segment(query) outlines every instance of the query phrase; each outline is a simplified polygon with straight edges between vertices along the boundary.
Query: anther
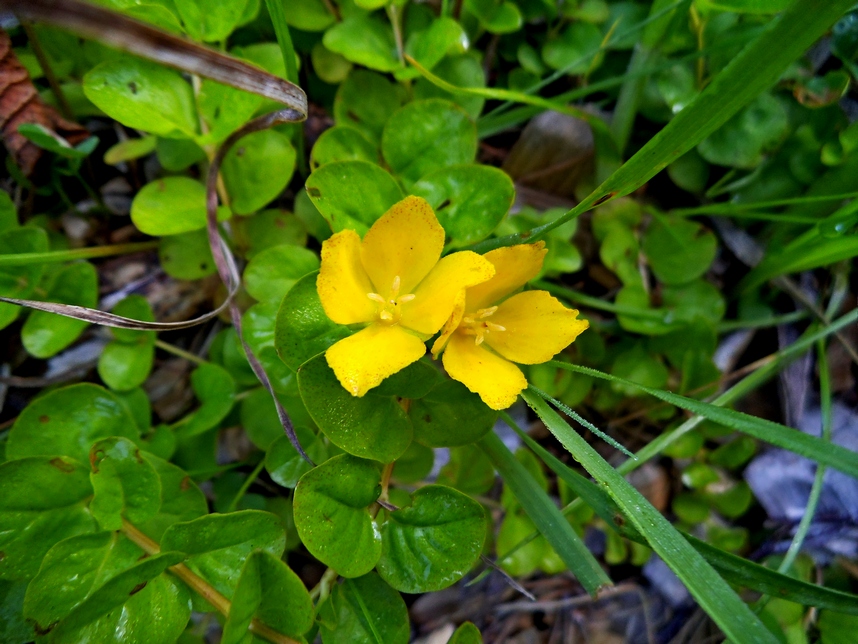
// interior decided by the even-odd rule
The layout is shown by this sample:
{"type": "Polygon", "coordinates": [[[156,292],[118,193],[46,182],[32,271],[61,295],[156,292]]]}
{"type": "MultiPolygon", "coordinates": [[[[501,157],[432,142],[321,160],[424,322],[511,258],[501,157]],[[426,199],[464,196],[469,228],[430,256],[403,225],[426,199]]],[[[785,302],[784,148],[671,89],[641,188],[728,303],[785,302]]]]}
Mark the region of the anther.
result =
{"type": "Polygon", "coordinates": [[[489,322],[485,322],[486,326],[491,330],[498,331],[506,331],[506,327],[493,323],[489,322]]]}
{"type": "Polygon", "coordinates": [[[489,308],[481,310],[479,313],[479,317],[482,319],[490,316],[497,311],[498,307],[499,306],[494,306],[489,308]]]}
{"type": "Polygon", "coordinates": [[[367,293],[367,296],[369,299],[378,303],[384,304],[385,302],[384,298],[380,295],[376,293],[367,293]]]}
{"type": "Polygon", "coordinates": [[[400,276],[396,275],[394,278],[392,286],[392,297],[395,299],[398,294],[401,285],[401,281],[400,276]]]}
{"type": "Polygon", "coordinates": [[[398,300],[400,304],[404,303],[409,302],[415,299],[416,296],[413,294],[402,295],[398,300]]]}
{"type": "Polygon", "coordinates": [[[384,310],[379,313],[379,318],[383,320],[388,321],[392,320],[393,316],[391,312],[387,310],[384,310]]]}
{"type": "Polygon", "coordinates": [[[484,340],[484,335],[482,334],[478,334],[475,341],[475,345],[478,346],[482,344],[484,340]]]}

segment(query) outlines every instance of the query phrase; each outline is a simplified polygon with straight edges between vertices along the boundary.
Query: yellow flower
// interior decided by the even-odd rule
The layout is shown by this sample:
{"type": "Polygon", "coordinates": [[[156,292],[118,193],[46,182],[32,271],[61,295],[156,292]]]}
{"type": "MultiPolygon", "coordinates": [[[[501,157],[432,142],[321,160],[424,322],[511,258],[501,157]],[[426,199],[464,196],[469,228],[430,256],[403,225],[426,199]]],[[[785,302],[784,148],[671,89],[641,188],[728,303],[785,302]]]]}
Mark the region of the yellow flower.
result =
{"type": "Polygon", "coordinates": [[[490,407],[497,410],[508,408],[528,385],[524,375],[514,363],[537,364],[548,361],[568,345],[590,325],[587,321],[577,319],[578,311],[566,308],[546,291],[525,291],[503,299],[539,274],[546,252],[543,242],[496,249],[483,256],[494,265],[496,271],[493,278],[469,289],[458,298],[454,311],[432,348],[435,358],[442,350],[444,367],[450,376],[464,384],[490,407]]]}
{"type": "Polygon", "coordinates": [[[331,346],[326,352],[327,362],[344,388],[358,398],[388,377],[422,357],[426,351],[424,342],[441,328],[450,316],[457,299],[465,289],[490,279],[495,271],[491,263],[478,254],[468,251],[457,252],[440,259],[445,235],[432,209],[424,199],[411,196],[392,206],[367,232],[362,241],[354,230],[345,230],[335,234],[323,243],[317,289],[325,314],[334,322],[344,325],[364,324],[365,328],[331,346]]]}

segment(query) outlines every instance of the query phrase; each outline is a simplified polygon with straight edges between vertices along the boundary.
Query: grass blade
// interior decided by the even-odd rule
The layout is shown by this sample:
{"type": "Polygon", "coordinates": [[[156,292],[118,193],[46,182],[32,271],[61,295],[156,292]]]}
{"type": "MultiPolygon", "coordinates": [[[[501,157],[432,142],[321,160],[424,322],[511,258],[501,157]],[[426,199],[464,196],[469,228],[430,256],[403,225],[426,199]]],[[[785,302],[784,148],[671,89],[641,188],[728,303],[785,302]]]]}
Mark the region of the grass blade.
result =
{"type": "Polygon", "coordinates": [[[553,365],[566,370],[580,373],[604,380],[634,387],[666,402],[750,436],[790,451],[858,478],[858,454],[840,446],[783,425],[747,414],[669,392],[648,387],[587,367],[552,361],[553,365]]]}
{"type": "Polygon", "coordinates": [[[732,641],[754,643],[774,643],[778,641],[723,579],[664,517],[633,487],[617,472],[543,400],[529,390],[521,395],[566,449],[608,492],[625,516],[644,537],[652,548],[678,576],[701,606],[732,641]]]}
{"type": "Polygon", "coordinates": [[[595,596],[601,588],[612,584],[610,579],[592,554],[586,547],[557,507],[513,454],[494,433],[490,432],[478,444],[490,459],[498,472],[528,515],[546,539],[589,594],[595,596]]]}
{"type": "MultiPolygon", "coordinates": [[[[858,614],[858,596],[811,584],[783,574],[724,551],[705,542],[683,533],[686,540],[726,579],[734,584],[801,604],[848,614],[858,614]]],[[[513,427],[522,439],[545,463],[561,479],[608,524],[615,527],[625,538],[645,544],[645,540],[639,532],[623,518],[617,506],[604,490],[570,468],[515,425],[514,421],[502,414],[505,421],[513,427]]]]}

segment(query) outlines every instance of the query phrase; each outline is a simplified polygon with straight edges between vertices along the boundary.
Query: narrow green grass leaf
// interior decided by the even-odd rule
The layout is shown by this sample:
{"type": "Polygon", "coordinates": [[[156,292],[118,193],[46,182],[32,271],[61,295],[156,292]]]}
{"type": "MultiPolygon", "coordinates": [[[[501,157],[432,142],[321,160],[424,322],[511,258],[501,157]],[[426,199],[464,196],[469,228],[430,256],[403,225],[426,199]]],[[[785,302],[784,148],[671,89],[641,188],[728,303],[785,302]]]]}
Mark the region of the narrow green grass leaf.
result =
{"type": "Polygon", "coordinates": [[[299,84],[298,72],[296,62],[296,55],[286,19],[282,1],[278,0],[265,0],[265,2],[285,64],[287,78],[291,83],[299,84]]]}
{"type": "Polygon", "coordinates": [[[644,537],[652,548],[678,576],[701,606],[732,641],[754,643],[774,643],[779,641],[759,620],[726,582],[658,511],[608,463],[542,399],[530,391],[524,391],[522,397],[572,456],[604,487],[626,517],[644,537]]]}
{"type": "Polygon", "coordinates": [[[595,596],[601,588],[612,584],[610,579],[554,503],[504,444],[494,433],[490,432],[477,443],[492,462],[495,468],[533,522],[589,594],[595,596]]]}
{"type": "MultiPolygon", "coordinates": [[[[705,542],[683,533],[686,540],[726,579],[732,583],[758,592],[770,594],[803,605],[850,614],[858,614],[858,596],[811,584],[783,574],[724,551],[705,542]]],[[[564,482],[607,523],[615,528],[625,537],[643,544],[647,543],[640,533],[623,518],[617,506],[603,489],[570,468],[515,425],[514,421],[505,416],[505,421],[517,432],[522,439],[545,463],[564,482]]]]}
{"type": "Polygon", "coordinates": [[[731,428],[740,432],[811,459],[818,463],[827,465],[854,477],[858,477],[858,454],[835,444],[828,443],[819,438],[771,421],[669,392],[644,386],[591,368],[554,361],[550,363],[560,368],[616,383],[637,388],[670,404],[731,428]]]}
{"type": "Polygon", "coordinates": [[[716,130],[753,99],[776,82],[792,61],[799,57],[841,16],[851,8],[854,0],[833,0],[823,3],[816,0],[798,0],[771,23],[769,27],[739,53],[707,86],[690,104],[681,111],[653,138],[577,206],[554,221],[529,231],[481,242],[473,248],[478,252],[483,253],[498,247],[534,241],[555,228],[597,205],[632,192],[716,130]]]}

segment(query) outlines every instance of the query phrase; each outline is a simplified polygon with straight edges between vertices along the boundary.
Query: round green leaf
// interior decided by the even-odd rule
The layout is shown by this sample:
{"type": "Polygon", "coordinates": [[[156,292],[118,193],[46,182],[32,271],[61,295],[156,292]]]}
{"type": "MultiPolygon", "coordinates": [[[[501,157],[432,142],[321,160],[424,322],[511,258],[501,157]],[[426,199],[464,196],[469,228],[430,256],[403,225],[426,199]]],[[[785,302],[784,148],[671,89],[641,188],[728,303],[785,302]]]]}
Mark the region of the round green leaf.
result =
{"type": "Polygon", "coordinates": [[[751,103],[698,145],[697,150],[704,159],[712,164],[750,169],[757,167],[762,159],[763,153],[774,147],[788,132],[790,125],[787,110],[780,100],[768,93],[760,96],[751,103]]]}
{"type": "Polygon", "coordinates": [[[465,7],[479,19],[481,25],[488,31],[495,34],[504,34],[518,31],[521,27],[523,19],[520,11],[515,3],[505,0],[466,0],[465,7]]]}
{"type": "Polygon", "coordinates": [[[142,137],[123,140],[114,145],[105,152],[103,160],[107,165],[116,165],[123,162],[140,158],[148,155],[155,151],[157,141],[157,137],[151,135],[147,135],[142,137]]]}
{"type": "Polygon", "coordinates": [[[221,644],[240,644],[245,641],[251,621],[255,617],[279,633],[299,638],[312,627],[314,620],[314,609],[312,600],[301,579],[281,560],[266,552],[256,551],[251,554],[244,565],[224,628],[221,644]]]}
{"type": "MultiPolygon", "coordinates": [[[[312,424],[301,401],[297,386],[296,374],[278,357],[274,346],[276,317],[278,309],[278,304],[268,303],[256,304],[246,311],[243,317],[243,330],[245,339],[267,372],[273,388],[295,423],[308,425],[312,424]]],[[[274,407],[271,403],[270,407],[273,412],[274,407]]],[[[256,384],[257,380],[251,384],[256,384]]]]}
{"type": "Polygon", "coordinates": [[[714,235],[696,222],[682,219],[663,220],[659,218],[654,220],[645,233],[642,243],[642,247],[657,278],[666,284],[683,284],[694,280],[704,274],[714,259],[717,249],[717,242],[714,235]]]}
{"type": "MultiPolygon", "coordinates": [[[[45,264],[32,264],[21,266],[0,266],[0,295],[7,297],[19,299],[30,297],[37,286],[45,270],[45,264]]],[[[22,253],[43,252],[48,251],[48,237],[44,230],[39,228],[25,227],[23,228],[12,228],[0,233],[0,255],[4,256],[22,253]]],[[[0,329],[4,328],[14,321],[22,309],[18,306],[6,303],[0,301],[0,329]]]]}
{"type": "Polygon", "coordinates": [[[460,625],[453,634],[447,644],[483,644],[483,640],[480,632],[474,624],[468,621],[460,625]]]}
{"type": "Polygon", "coordinates": [[[225,40],[242,21],[248,0],[220,0],[214,3],[203,0],[176,0],[175,7],[184,24],[185,28],[194,39],[206,42],[219,42],[225,40]]]}
{"type": "Polygon", "coordinates": [[[294,371],[307,361],[325,350],[339,340],[350,335],[348,328],[334,323],[326,315],[319,299],[316,287],[316,274],[310,274],[300,279],[285,296],[278,311],[275,326],[275,346],[278,354],[285,364],[294,371]]]}
{"type": "Polygon", "coordinates": [[[86,506],[92,494],[88,468],[82,463],[63,456],[40,456],[9,461],[0,465],[0,489],[4,490],[0,498],[0,550],[5,554],[0,560],[0,579],[28,579],[35,575],[44,556],[53,545],[62,540],[79,534],[92,532],[96,525],[86,506]]]}
{"type": "Polygon", "coordinates": [[[278,305],[286,294],[299,279],[318,270],[320,262],[318,256],[308,249],[288,244],[268,248],[257,254],[248,264],[244,273],[244,282],[248,293],[259,301],[278,305]]]}
{"type": "Polygon", "coordinates": [[[372,570],[381,555],[382,545],[380,532],[367,507],[376,501],[380,493],[380,467],[378,463],[343,454],[326,461],[303,476],[295,489],[293,506],[295,523],[300,538],[311,554],[344,577],[358,577],[372,570]]]}
{"type": "Polygon", "coordinates": [[[307,193],[313,203],[335,232],[345,229],[353,229],[362,235],[381,216],[393,205],[401,200],[404,196],[401,189],[394,178],[385,170],[376,164],[363,161],[354,160],[329,163],[320,167],[309,176],[306,183],[307,193]]]}
{"type": "Polygon", "coordinates": [[[185,438],[200,434],[213,428],[223,420],[232,408],[236,392],[236,383],[226,370],[212,363],[204,363],[195,370],[191,377],[191,383],[195,394],[202,404],[199,408],[178,422],[174,427],[178,436],[185,438]]]}
{"type": "Polygon", "coordinates": [[[337,126],[348,125],[357,129],[371,140],[379,142],[384,126],[390,115],[400,107],[405,99],[402,88],[378,73],[360,69],[353,69],[346,80],[339,86],[334,102],[334,115],[337,126]]]}
{"type": "Polygon", "coordinates": [[[469,245],[487,237],[496,227],[507,213],[515,198],[514,184],[508,175],[500,169],[483,165],[471,164],[442,168],[421,178],[412,188],[412,193],[423,197],[430,203],[453,246],[458,247],[469,245]]]}
{"type": "Polygon", "coordinates": [[[393,477],[398,483],[415,483],[423,480],[428,476],[432,469],[434,462],[434,451],[430,448],[424,446],[416,442],[412,442],[404,454],[397,460],[394,468],[393,477]]]}
{"type": "Polygon", "coordinates": [[[153,466],[143,459],[137,446],[127,439],[114,437],[95,442],[90,451],[90,463],[92,470],[90,477],[94,492],[90,508],[93,515],[103,528],[109,530],[121,530],[123,516],[135,524],[152,518],[158,511],[161,503],[161,486],[159,477],[153,466]]]}
{"type": "Polygon", "coordinates": [[[407,644],[411,635],[407,608],[400,594],[373,572],[356,579],[346,579],[342,584],[335,586],[328,598],[319,608],[320,630],[323,644],[407,644]]]}
{"type": "MultiPolygon", "coordinates": [[[[196,180],[186,177],[166,177],[149,183],[139,191],[132,202],[131,217],[133,222],[141,232],[155,236],[172,235],[189,232],[205,228],[206,224],[205,187],[196,180]]],[[[222,207],[218,209],[218,219],[222,220],[228,218],[229,212],[227,208],[222,207]]]]}
{"type": "Polygon", "coordinates": [[[395,395],[382,395],[371,391],[361,398],[352,396],[339,382],[327,363],[323,354],[301,365],[298,374],[299,390],[310,415],[331,442],[350,454],[386,463],[397,459],[404,453],[411,441],[413,432],[412,424],[395,395]]]}
{"type": "Polygon", "coordinates": [[[409,410],[409,416],[414,426],[414,439],[428,447],[448,447],[464,445],[477,441],[493,427],[497,415],[462,384],[452,380],[444,380],[423,397],[412,401],[409,410]]]}
{"type": "Polygon", "coordinates": [[[206,158],[205,151],[196,143],[192,140],[186,139],[158,138],[156,150],[158,160],[163,168],[170,172],[179,172],[206,158]]]}
{"type": "Polygon", "coordinates": [[[233,595],[243,564],[254,550],[262,550],[280,558],[285,549],[285,532],[280,519],[273,514],[256,510],[243,510],[226,514],[210,514],[191,521],[171,525],[162,535],[161,548],[165,551],[177,551],[189,555],[186,564],[229,598],[233,595]]]}
{"type": "Polygon", "coordinates": [[[337,161],[359,160],[377,164],[379,160],[377,146],[358,130],[349,126],[335,126],[325,131],[318,139],[312,150],[310,163],[314,170],[323,165],[337,161]]]}
{"type": "Polygon", "coordinates": [[[477,148],[476,126],[464,110],[451,102],[439,98],[410,103],[396,111],[386,123],[382,138],[382,154],[393,171],[411,182],[415,182],[432,171],[449,166],[473,162],[477,148]]]}
{"type": "MultiPolygon", "coordinates": [[[[474,56],[470,54],[465,54],[444,58],[433,70],[433,74],[456,86],[484,88],[486,86],[485,75],[481,62],[474,56]]],[[[463,108],[472,119],[477,119],[481,113],[486,100],[482,97],[466,94],[453,94],[436,86],[424,78],[419,78],[414,85],[414,100],[422,100],[434,98],[441,98],[452,102],[463,108]]]]}
{"type": "Polygon", "coordinates": [[[231,208],[236,214],[243,215],[252,213],[260,209],[280,194],[289,182],[295,167],[296,153],[288,136],[274,130],[264,130],[246,136],[230,149],[224,160],[222,168],[223,179],[230,197],[231,208]]]}
{"type": "Polygon", "coordinates": [[[179,73],[156,64],[129,56],[118,56],[93,67],[83,78],[83,91],[88,99],[110,117],[128,127],[142,130],[163,136],[195,136],[198,126],[193,94],[190,86],[179,73]]]}
{"type": "MultiPolygon", "coordinates": [[[[466,51],[468,44],[468,38],[461,25],[454,19],[447,17],[441,17],[432,21],[428,28],[411,34],[408,38],[406,45],[406,53],[416,60],[424,68],[431,70],[440,62],[449,51],[458,52],[466,51]]],[[[419,77],[420,75],[416,68],[409,67],[404,70],[400,70],[395,76],[400,80],[419,77]]]]}
{"type": "Polygon", "coordinates": [[[332,84],[339,84],[345,80],[352,68],[352,64],[341,55],[331,51],[325,47],[323,42],[318,41],[311,51],[311,57],[313,68],[321,79],[327,83],[332,84]]]}
{"type": "Polygon", "coordinates": [[[450,448],[450,461],[441,468],[437,479],[439,483],[452,487],[470,495],[481,495],[489,491],[495,482],[495,472],[491,462],[483,451],[474,445],[465,445],[465,446],[450,448]]]}
{"type": "MultiPolygon", "coordinates": [[[[35,357],[46,358],[54,355],[72,344],[88,326],[88,322],[42,311],[32,311],[26,321],[21,332],[22,343],[29,353],[35,357]]],[[[82,306],[92,308],[97,305],[98,295],[98,279],[95,267],[87,262],[80,262],[63,267],[49,279],[45,299],[50,302],[82,306]]]]}
{"type": "Polygon", "coordinates": [[[139,430],[122,402],[106,389],[89,383],[82,383],[55,390],[35,400],[19,415],[8,436],[6,451],[8,458],[23,458],[31,456],[44,456],[65,455],[82,462],[88,462],[90,446],[97,440],[113,436],[138,440],[139,430]]]}
{"type": "MultiPolygon", "coordinates": [[[[634,347],[619,354],[615,359],[611,368],[611,374],[653,388],[660,388],[665,387],[669,373],[667,369],[659,359],[647,352],[642,343],[637,343],[634,347]]],[[[611,387],[615,390],[621,392],[624,396],[631,397],[643,395],[641,391],[635,387],[618,383],[611,383],[611,387]]]]}
{"type": "Polygon", "coordinates": [[[412,495],[413,505],[391,513],[382,528],[382,554],[377,566],[380,576],[392,586],[401,592],[418,593],[439,590],[451,585],[463,577],[471,568],[481,552],[486,536],[486,519],[482,506],[471,498],[453,489],[438,485],[432,485],[420,489],[412,495]]]}
{"type": "MultiPolygon", "coordinates": [[[[312,468],[295,449],[287,436],[282,434],[273,441],[268,449],[265,460],[265,467],[272,479],[281,486],[288,488],[294,488],[302,476],[312,468]]],[[[302,447],[314,463],[320,464],[326,461],[328,457],[328,450],[320,436],[315,435],[312,431],[300,426],[295,428],[297,437],[302,447]]]]}
{"type": "MultiPolygon", "coordinates": [[[[98,359],[98,372],[103,381],[114,391],[129,391],[141,385],[148,377],[154,363],[154,353],[155,333],[151,331],[137,331],[125,329],[112,329],[115,339],[105,347],[98,359]]],[[[137,320],[154,321],[154,314],[146,299],[138,295],[131,295],[118,303],[112,311],[117,314],[137,320]]]]}
{"type": "MultiPolygon", "coordinates": [[[[242,218],[232,222],[234,233],[241,246],[246,249],[245,255],[249,260],[264,249],[284,244],[303,247],[307,244],[307,230],[303,222],[295,215],[288,211],[279,209],[268,209],[256,213],[251,217],[242,218]]],[[[327,228],[327,224],[322,220],[323,225],[327,228]]]]}
{"type": "Polygon", "coordinates": [[[283,6],[286,22],[291,26],[304,31],[313,32],[322,31],[335,22],[335,18],[323,0],[297,0],[293,2],[284,2],[283,6]]]}
{"type": "Polygon", "coordinates": [[[207,231],[203,229],[187,233],[162,237],[159,241],[158,249],[161,266],[166,273],[172,277],[183,280],[196,280],[213,274],[216,270],[209,243],[207,231]]]}
{"type": "Polygon", "coordinates": [[[600,49],[603,36],[597,26],[583,22],[574,22],[557,37],[546,42],[542,51],[543,58],[546,64],[553,69],[562,69],[568,74],[584,74],[598,65],[603,56],[600,49]]]}
{"type": "Polygon", "coordinates": [[[169,462],[152,454],[144,452],[142,457],[156,470],[161,486],[160,506],[156,515],[145,521],[138,523],[137,527],[153,539],[159,540],[168,527],[176,523],[190,521],[208,513],[208,505],[204,494],[185,471],[169,462]]]}
{"type": "Polygon", "coordinates": [[[341,55],[348,61],[382,72],[390,72],[403,66],[397,55],[393,32],[389,24],[375,16],[360,12],[350,15],[326,31],[322,41],[327,49],[341,55]]]}

